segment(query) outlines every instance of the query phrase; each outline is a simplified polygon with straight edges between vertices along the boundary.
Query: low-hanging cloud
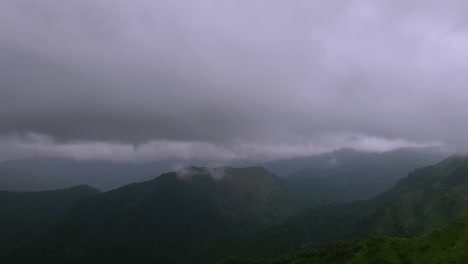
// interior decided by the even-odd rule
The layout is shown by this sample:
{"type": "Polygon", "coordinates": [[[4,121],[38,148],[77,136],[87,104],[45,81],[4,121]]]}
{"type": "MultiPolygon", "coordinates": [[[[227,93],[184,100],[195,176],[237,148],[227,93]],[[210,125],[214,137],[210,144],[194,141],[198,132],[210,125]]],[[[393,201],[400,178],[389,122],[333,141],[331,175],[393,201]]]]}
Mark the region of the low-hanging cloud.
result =
{"type": "Polygon", "coordinates": [[[468,114],[468,91],[465,86],[468,81],[468,20],[465,16],[468,6],[464,1],[333,1],[246,1],[187,1],[112,0],[54,1],[3,0],[0,4],[0,130],[3,158],[25,155],[24,148],[35,148],[31,153],[124,160],[157,159],[175,156],[188,159],[198,155],[223,160],[239,158],[263,159],[308,154],[343,147],[353,147],[380,151],[398,146],[441,144],[464,150],[468,149],[466,118],[468,114]],[[39,139],[23,141],[31,135],[40,135],[39,139]]]}
{"type": "Polygon", "coordinates": [[[221,144],[202,142],[163,140],[153,140],[139,145],[135,145],[127,143],[92,141],[58,142],[49,136],[30,133],[22,135],[14,134],[0,136],[0,160],[19,159],[35,156],[44,157],[61,157],[79,160],[109,160],[121,162],[131,162],[138,163],[156,160],[179,161],[180,165],[174,169],[182,169],[192,161],[198,161],[213,166],[217,166],[234,161],[248,160],[261,162],[278,159],[291,158],[298,156],[305,156],[334,151],[338,148],[350,148],[363,151],[381,152],[406,147],[422,147],[440,145],[437,141],[430,144],[421,144],[400,140],[388,140],[383,138],[361,137],[335,137],[323,138],[319,141],[301,145],[285,143],[276,143],[268,144],[236,141],[226,144],[221,144]]]}

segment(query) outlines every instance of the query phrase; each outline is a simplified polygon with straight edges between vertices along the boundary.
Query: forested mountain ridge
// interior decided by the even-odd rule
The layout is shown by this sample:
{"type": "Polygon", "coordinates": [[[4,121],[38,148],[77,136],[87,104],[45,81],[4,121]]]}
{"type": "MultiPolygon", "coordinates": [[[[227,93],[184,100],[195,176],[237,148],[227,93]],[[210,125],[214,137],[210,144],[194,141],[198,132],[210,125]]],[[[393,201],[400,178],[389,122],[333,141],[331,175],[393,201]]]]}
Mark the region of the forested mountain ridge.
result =
{"type": "Polygon", "coordinates": [[[100,194],[99,190],[83,185],[62,190],[38,192],[26,192],[22,193],[14,192],[0,191],[0,251],[4,252],[25,243],[31,238],[37,236],[45,231],[43,227],[53,224],[57,216],[67,214],[69,209],[84,200],[89,199],[100,194]]]}
{"type": "Polygon", "coordinates": [[[398,182],[394,188],[383,194],[372,202],[376,204],[384,204],[379,209],[372,213],[362,224],[367,229],[372,226],[372,231],[378,234],[393,235],[405,237],[410,237],[424,234],[447,224],[460,214],[468,210],[468,157],[460,156],[452,156],[435,165],[416,170],[398,182]]]}
{"type": "Polygon", "coordinates": [[[36,234],[26,240],[9,240],[12,246],[0,249],[0,261],[7,263],[33,262],[38,263],[152,263],[157,260],[167,263],[180,263],[220,237],[235,234],[248,234],[280,222],[300,209],[294,194],[287,189],[281,179],[262,168],[254,167],[241,169],[227,168],[210,169],[191,167],[181,171],[164,174],[150,181],[128,185],[112,191],[95,195],[68,208],[66,212],[53,215],[49,221],[38,226],[44,231],[36,234]]]}
{"type": "Polygon", "coordinates": [[[426,235],[415,238],[401,238],[381,236],[353,242],[343,243],[334,243],[312,250],[277,260],[245,260],[233,259],[223,262],[223,264],[313,264],[339,264],[378,263],[390,263],[394,264],[405,263],[426,263],[430,264],[443,263],[464,264],[468,258],[468,252],[466,249],[468,246],[468,214],[465,213],[448,226],[434,231],[426,235]]]}
{"type": "Polygon", "coordinates": [[[282,223],[253,235],[241,237],[235,240],[225,241],[210,251],[205,253],[206,256],[219,254],[223,256],[238,256],[260,258],[276,257],[283,256],[295,251],[303,250],[334,241],[349,240],[371,236],[382,235],[402,237],[413,237],[426,234],[438,228],[444,227],[461,214],[468,211],[468,157],[452,156],[435,165],[430,166],[415,170],[396,184],[394,188],[369,201],[359,201],[349,204],[339,204],[324,206],[308,209],[288,219],[282,223]]]}
{"type": "MultiPolygon", "coordinates": [[[[347,204],[331,204],[302,210],[304,203],[287,182],[261,167],[236,168],[224,167],[217,168],[187,167],[175,172],[166,173],[149,181],[131,184],[108,192],[100,193],[88,187],[76,188],[90,194],[48,214],[48,221],[38,221],[34,227],[41,229],[24,240],[26,232],[8,233],[8,247],[0,248],[0,261],[7,263],[24,263],[32,260],[36,263],[151,263],[157,260],[166,263],[214,263],[232,256],[244,258],[262,258],[283,257],[292,253],[322,246],[331,242],[346,241],[381,235],[408,238],[423,235],[445,226],[468,210],[468,157],[453,156],[433,165],[418,169],[399,181],[392,189],[368,201],[357,201],[347,204]]],[[[35,193],[39,197],[44,193],[35,193]]]]}

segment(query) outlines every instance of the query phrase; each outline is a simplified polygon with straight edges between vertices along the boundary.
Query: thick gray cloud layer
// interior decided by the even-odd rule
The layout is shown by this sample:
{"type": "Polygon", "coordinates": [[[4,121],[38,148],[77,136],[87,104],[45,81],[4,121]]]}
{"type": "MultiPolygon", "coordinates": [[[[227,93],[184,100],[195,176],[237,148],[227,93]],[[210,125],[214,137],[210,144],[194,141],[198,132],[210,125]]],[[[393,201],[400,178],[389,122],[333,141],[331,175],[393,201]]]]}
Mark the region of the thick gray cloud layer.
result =
{"type": "Polygon", "coordinates": [[[187,0],[79,0],[2,0],[0,6],[0,158],[23,156],[30,152],[78,157],[127,159],[178,157],[192,158],[198,155],[221,159],[303,155],[341,147],[381,150],[404,145],[442,144],[467,150],[468,84],[468,5],[463,1],[390,1],[352,0],[348,1],[212,0],[191,1],[187,0]]]}

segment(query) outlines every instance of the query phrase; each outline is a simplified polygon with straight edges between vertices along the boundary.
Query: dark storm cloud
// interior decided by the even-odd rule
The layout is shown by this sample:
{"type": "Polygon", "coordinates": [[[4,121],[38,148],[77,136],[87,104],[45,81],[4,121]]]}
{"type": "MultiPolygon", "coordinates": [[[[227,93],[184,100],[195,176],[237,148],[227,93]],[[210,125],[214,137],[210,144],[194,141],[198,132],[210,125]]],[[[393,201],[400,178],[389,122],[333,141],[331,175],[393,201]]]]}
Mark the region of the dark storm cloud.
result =
{"type": "Polygon", "coordinates": [[[98,152],[119,159],[138,156],[144,148],[145,157],[174,149],[173,157],[185,153],[203,153],[210,157],[219,155],[221,159],[307,154],[344,146],[379,150],[397,146],[441,143],[464,150],[468,147],[466,119],[468,115],[467,101],[468,35],[467,4],[463,1],[246,1],[187,1],[70,0],[56,1],[5,0],[0,2],[0,130],[4,158],[12,153],[19,157],[28,151],[85,157],[98,152]]]}

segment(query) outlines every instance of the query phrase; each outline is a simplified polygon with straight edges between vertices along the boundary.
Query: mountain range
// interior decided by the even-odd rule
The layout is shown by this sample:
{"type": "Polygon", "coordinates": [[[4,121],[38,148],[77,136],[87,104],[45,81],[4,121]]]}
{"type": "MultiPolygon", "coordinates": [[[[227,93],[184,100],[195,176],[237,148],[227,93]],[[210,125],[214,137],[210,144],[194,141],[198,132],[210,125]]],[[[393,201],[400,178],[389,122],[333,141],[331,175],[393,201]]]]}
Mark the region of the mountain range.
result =
{"type": "MultiPolygon", "coordinates": [[[[311,199],[289,180],[299,176],[279,177],[263,167],[234,168],[230,167],[209,168],[189,166],[174,172],[164,173],[154,179],[131,184],[109,191],[102,192],[89,186],[83,185],[56,191],[28,192],[0,191],[0,263],[217,263],[226,259],[228,263],[371,263],[377,260],[390,263],[412,263],[419,257],[434,260],[435,253],[444,248],[437,244],[436,234],[443,238],[442,244],[447,248],[458,243],[464,244],[465,238],[450,235],[455,233],[465,234],[463,214],[468,211],[468,157],[452,156],[435,164],[416,169],[396,182],[393,187],[372,198],[340,203],[334,202],[311,206],[311,199]],[[278,259],[276,260],[241,260],[252,259],[278,259]],[[415,253],[421,247],[427,251],[415,253]],[[404,258],[414,261],[404,262],[404,258]]],[[[456,258],[460,255],[458,248],[450,248],[447,259],[456,258]]],[[[313,175],[309,177],[339,177],[332,175],[313,175]]],[[[318,190],[310,187],[309,192],[318,190]]]]}
{"type": "MultiPolygon", "coordinates": [[[[296,187],[304,187],[296,190],[310,200],[311,205],[369,198],[378,193],[392,187],[397,180],[403,177],[409,172],[420,167],[433,164],[443,159],[446,154],[441,150],[434,148],[408,148],[382,153],[368,153],[345,149],[313,156],[271,161],[266,163],[234,160],[227,163],[227,166],[260,166],[285,179],[296,187]],[[314,192],[308,192],[309,188],[316,188],[314,192]]],[[[32,158],[0,162],[0,190],[17,191],[41,191],[68,188],[78,185],[89,185],[95,188],[105,191],[117,188],[131,183],[150,180],[165,172],[173,171],[190,165],[207,166],[212,162],[200,160],[165,160],[150,162],[132,163],[98,160],[77,160],[49,157],[51,158],[32,158]]]]}
{"type": "Polygon", "coordinates": [[[22,197],[22,206],[0,207],[0,214],[6,227],[11,226],[13,222],[26,222],[18,232],[0,232],[0,263],[19,263],[23,262],[50,263],[153,263],[155,259],[167,263],[179,263],[222,237],[251,233],[278,223],[299,211],[298,202],[293,193],[288,190],[282,180],[263,168],[255,167],[241,169],[229,168],[208,169],[195,167],[189,167],[181,171],[164,174],[150,181],[132,184],[109,192],[101,193],[92,191],[90,196],[86,190],[94,190],[89,187],[76,187],[85,193],[69,203],[67,208],[62,208],[68,197],[73,196],[76,188],[66,190],[36,193],[2,193],[0,203],[13,204],[17,197],[22,197]],[[53,195],[60,203],[54,204],[49,200],[53,195]],[[55,208],[44,212],[42,207],[55,208]],[[28,235],[26,230],[35,230],[28,235]]]}
{"type": "MultiPolygon", "coordinates": [[[[334,247],[333,241],[350,241],[372,237],[384,236],[383,241],[412,241],[403,239],[426,235],[448,225],[468,210],[468,157],[453,156],[434,165],[418,169],[401,180],[390,190],[369,201],[361,201],[349,204],[330,205],[309,209],[288,219],[281,224],[260,232],[252,236],[240,238],[234,246],[231,240],[226,247],[237,255],[246,258],[266,258],[286,256],[290,252],[305,250],[329,243],[334,247]]],[[[366,261],[362,262],[351,261],[356,256],[352,253],[346,263],[423,263],[399,261],[379,262],[366,261]]],[[[307,261],[298,263],[341,263],[338,259],[321,262],[314,257],[307,261]]],[[[325,247],[313,254],[326,254],[331,248],[325,247]]],[[[375,240],[371,239],[364,240],[358,243],[371,244],[380,239],[375,240]]],[[[346,245],[344,249],[348,250],[350,246],[346,245]]],[[[427,247],[437,247],[435,244],[427,247]]],[[[283,263],[297,263],[288,261],[283,263]]]]}

